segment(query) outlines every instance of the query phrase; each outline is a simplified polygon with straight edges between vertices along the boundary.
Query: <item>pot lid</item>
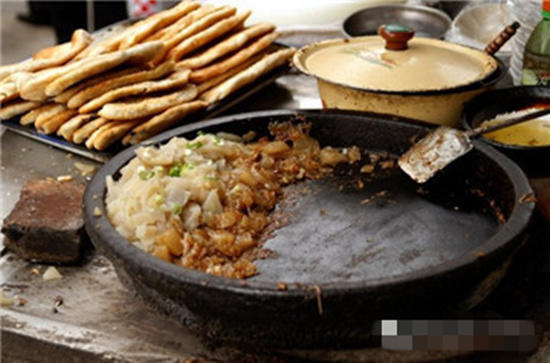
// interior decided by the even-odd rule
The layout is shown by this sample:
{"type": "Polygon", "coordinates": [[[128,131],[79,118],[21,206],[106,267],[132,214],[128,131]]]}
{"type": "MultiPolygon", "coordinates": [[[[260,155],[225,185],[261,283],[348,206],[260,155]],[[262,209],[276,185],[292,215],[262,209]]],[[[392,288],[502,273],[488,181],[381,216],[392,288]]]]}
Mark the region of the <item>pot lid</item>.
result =
{"type": "Polygon", "coordinates": [[[467,47],[435,39],[417,38],[410,40],[414,34],[410,29],[399,26],[382,26],[379,33],[384,37],[370,36],[347,39],[325,41],[307,46],[299,50],[294,57],[294,62],[299,69],[306,73],[328,81],[358,88],[385,91],[433,91],[464,86],[482,80],[494,72],[498,67],[497,61],[486,53],[467,47]]]}

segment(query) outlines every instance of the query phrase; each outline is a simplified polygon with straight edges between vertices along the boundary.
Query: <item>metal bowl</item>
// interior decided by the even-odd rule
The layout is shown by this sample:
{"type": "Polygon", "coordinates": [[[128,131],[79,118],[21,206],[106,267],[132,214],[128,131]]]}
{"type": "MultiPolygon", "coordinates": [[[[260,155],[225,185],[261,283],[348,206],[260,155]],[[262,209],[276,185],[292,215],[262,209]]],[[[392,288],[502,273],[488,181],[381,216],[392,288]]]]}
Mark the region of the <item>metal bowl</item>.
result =
{"type": "MultiPolygon", "coordinates": [[[[536,104],[550,104],[550,88],[546,87],[511,87],[490,91],[478,96],[466,105],[464,110],[462,119],[463,125],[466,129],[470,129],[479,126],[483,121],[491,119],[500,114],[520,110],[536,104]]],[[[538,174],[547,164],[550,157],[550,146],[522,146],[505,144],[486,138],[482,138],[483,141],[495,147],[515,161],[530,175],[534,176],[538,174]]]]}
{"type": "Polygon", "coordinates": [[[379,27],[385,24],[398,24],[407,26],[413,29],[417,37],[425,37],[442,39],[450,28],[452,22],[449,16],[443,12],[429,7],[418,5],[386,5],[366,8],[359,11],[346,18],[343,24],[343,31],[348,37],[352,37],[368,35],[376,35],[379,27]]]}

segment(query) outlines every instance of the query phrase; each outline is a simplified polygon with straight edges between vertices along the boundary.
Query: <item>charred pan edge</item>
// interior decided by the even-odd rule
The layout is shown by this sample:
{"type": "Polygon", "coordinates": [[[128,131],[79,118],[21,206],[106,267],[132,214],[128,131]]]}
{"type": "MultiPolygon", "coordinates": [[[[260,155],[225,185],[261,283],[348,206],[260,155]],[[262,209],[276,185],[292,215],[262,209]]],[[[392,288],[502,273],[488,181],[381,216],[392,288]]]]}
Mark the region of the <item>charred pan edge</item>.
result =
{"type": "MultiPolygon", "coordinates": [[[[213,290],[219,289],[246,296],[259,296],[289,299],[299,297],[306,298],[311,295],[311,290],[290,285],[286,291],[277,290],[277,282],[257,281],[247,281],[216,276],[170,264],[150,255],[129,243],[116,231],[107,218],[104,201],[106,186],[105,179],[107,175],[115,175],[134,155],[135,149],[141,145],[136,145],[120,153],[98,171],[86,190],[84,197],[84,213],[87,232],[96,246],[108,256],[132,265],[134,270],[138,270],[140,274],[152,274],[156,276],[167,276],[175,282],[213,290]],[[103,214],[99,217],[95,217],[93,212],[97,206],[103,214]]],[[[514,193],[515,204],[507,223],[491,238],[475,250],[483,252],[486,257],[507,247],[520,234],[527,228],[535,207],[533,203],[518,203],[521,196],[532,192],[529,182],[519,167],[503,155],[489,146],[477,141],[473,144],[505,170],[515,188],[514,193]]],[[[237,120],[245,120],[252,121],[256,118],[292,117],[298,115],[305,117],[319,115],[347,115],[360,119],[366,116],[375,117],[381,122],[391,122],[410,125],[412,121],[394,116],[371,114],[349,111],[291,110],[275,110],[234,115],[188,125],[163,133],[147,141],[147,145],[165,143],[172,137],[237,120]]],[[[344,292],[372,291],[378,288],[410,283],[439,274],[446,274],[472,263],[480,258],[478,253],[469,253],[461,257],[434,267],[424,269],[403,275],[357,282],[319,284],[324,298],[340,295],[344,292]]],[[[428,130],[423,124],[413,121],[413,126],[421,132],[428,130]]]]}

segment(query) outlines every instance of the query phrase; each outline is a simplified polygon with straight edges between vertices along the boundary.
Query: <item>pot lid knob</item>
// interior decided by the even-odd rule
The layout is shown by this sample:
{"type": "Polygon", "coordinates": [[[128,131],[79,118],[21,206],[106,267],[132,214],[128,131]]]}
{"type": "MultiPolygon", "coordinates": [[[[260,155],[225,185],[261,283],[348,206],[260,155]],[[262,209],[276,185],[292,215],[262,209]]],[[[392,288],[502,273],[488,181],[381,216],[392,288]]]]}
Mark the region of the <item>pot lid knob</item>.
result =
{"type": "Polygon", "coordinates": [[[408,47],[408,42],[414,35],[414,31],[410,28],[406,26],[394,24],[390,24],[388,25],[383,25],[379,27],[378,32],[386,41],[385,48],[389,50],[406,50],[408,47]]]}

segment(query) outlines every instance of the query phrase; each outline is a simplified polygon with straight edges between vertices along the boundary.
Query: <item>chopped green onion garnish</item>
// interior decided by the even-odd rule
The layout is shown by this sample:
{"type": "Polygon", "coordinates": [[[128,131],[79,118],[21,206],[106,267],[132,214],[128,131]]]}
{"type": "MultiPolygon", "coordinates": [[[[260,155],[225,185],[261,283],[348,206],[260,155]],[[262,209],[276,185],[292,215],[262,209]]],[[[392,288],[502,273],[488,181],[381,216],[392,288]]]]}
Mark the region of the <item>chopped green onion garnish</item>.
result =
{"type": "Polygon", "coordinates": [[[201,130],[202,131],[198,131],[197,134],[198,136],[202,136],[206,134],[205,132],[201,130]]]}
{"type": "Polygon", "coordinates": [[[204,178],[207,180],[211,181],[215,181],[219,180],[219,177],[211,175],[206,175],[204,178]]]}
{"type": "Polygon", "coordinates": [[[151,170],[140,170],[138,174],[141,180],[147,180],[153,178],[155,174],[155,172],[151,170]]]}
{"type": "Polygon", "coordinates": [[[181,164],[177,164],[170,168],[168,174],[171,177],[179,177],[181,174],[182,169],[182,165],[181,164]]]}
{"type": "Polygon", "coordinates": [[[164,196],[158,193],[157,192],[154,196],[154,201],[157,206],[161,206],[164,202],[164,196]]]}
{"type": "Polygon", "coordinates": [[[154,169],[155,172],[159,175],[163,175],[165,172],[165,170],[163,166],[156,166],[154,169]]]}
{"type": "Polygon", "coordinates": [[[174,215],[180,215],[182,212],[183,208],[181,204],[175,204],[172,206],[171,213],[174,215]]]}
{"type": "Polygon", "coordinates": [[[194,162],[191,161],[189,162],[184,163],[182,167],[182,171],[185,171],[193,169],[198,165],[194,162]]]}
{"type": "Polygon", "coordinates": [[[216,135],[214,136],[215,144],[218,145],[222,145],[223,143],[223,139],[216,135]]]}
{"type": "Polygon", "coordinates": [[[195,150],[198,149],[203,146],[202,142],[198,141],[194,143],[187,143],[186,148],[189,149],[195,150]]]}
{"type": "Polygon", "coordinates": [[[173,166],[169,169],[168,175],[172,177],[177,177],[181,176],[182,172],[184,172],[192,169],[196,167],[196,163],[192,162],[187,162],[183,164],[177,164],[173,166]]]}

